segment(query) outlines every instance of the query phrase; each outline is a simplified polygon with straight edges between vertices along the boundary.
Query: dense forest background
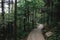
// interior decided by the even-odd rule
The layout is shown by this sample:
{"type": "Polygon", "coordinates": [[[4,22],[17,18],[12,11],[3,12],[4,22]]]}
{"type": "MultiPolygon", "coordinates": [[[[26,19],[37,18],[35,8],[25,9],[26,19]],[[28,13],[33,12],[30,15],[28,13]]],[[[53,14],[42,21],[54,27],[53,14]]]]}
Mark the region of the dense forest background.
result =
{"type": "Polygon", "coordinates": [[[0,40],[2,40],[2,36],[4,35],[2,33],[4,33],[5,32],[5,36],[6,38],[10,38],[11,40],[13,40],[14,37],[14,16],[16,16],[17,17],[17,28],[16,29],[18,30],[16,32],[17,33],[17,40],[23,39],[27,37],[29,33],[31,32],[32,29],[36,28],[37,25],[37,23],[45,24],[46,27],[44,28],[43,33],[50,31],[54,33],[53,35],[47,38],[47,40],[60,40],[60,0],[19,0],[17,1],[17,15],[14,15],[14,8],[15,6],[14,3],[12,3],[10,4],[11,7],[10,8],[8,13],[5,12],[5,14],[4,14],[4,25],[5,26],[4,29],[3,28],[2,26],[3,26],[3,24],[2,23],[3,21],[2,21],[2,16],[0,12],[0,40]],[[6,36],[7,34],[8,36],[6,36]],[[3,30],[4,30],[4,31],[3,30]]]}

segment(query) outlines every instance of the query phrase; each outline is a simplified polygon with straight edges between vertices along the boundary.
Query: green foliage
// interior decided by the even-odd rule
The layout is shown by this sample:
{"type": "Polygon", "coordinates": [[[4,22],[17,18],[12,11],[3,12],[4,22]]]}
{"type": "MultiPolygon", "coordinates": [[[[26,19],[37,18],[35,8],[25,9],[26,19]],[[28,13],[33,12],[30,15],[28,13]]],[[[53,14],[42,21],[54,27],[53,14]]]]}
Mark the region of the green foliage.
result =
{"type": "Polygon", "coordinates": [[[19,23],[18,22],[19,25],[17,29],[18,32],[17,33],[18,37],[23,38],[28,35],[28,34],[32,29],[36,27],[36,23],[39,22],[37,21],[41,19],[40,16],[41,18],[40,14],[41,16],[39,9],[44,6],[44,2],[41,0],[19,0],[19,1],[18,5],[19,3],[17,10],[18,8],[17,12],[17,16],[19,23]],[[24,24],[27,26],[25,26],[27,31],[24,31],[24,24]],[[24,21],[25,19],[25,23],[24,21]],[[32,22],[33,22],[33,23],[32,24],[32,22]],[[19,37],[19,35],[20,35],[20,36],[19,37]]]}
{"type": "MultiPolygon", "coordinates": [[[[59,8],[60,8],[60,3],[59,3],[60,2],[59,0],[53,0],[53,6],[51,1],[51,5],[49,6],[49,5],[46,5],[46,2],[44,2],[43,0],[18,0],[18,4],[17,4],[17,15],[16,16],[17,16],[17,38],[21,39],[27,36],[32,29],[34,29],[36,27],[36,23],[43,23],[44,24],[44,23],[47,23],[47,20],[48,20],[49,24],[50,25],[49,28],[52,28],[53,30],[51,30],[54,34],[51,37],[48,38],[48,40],[59,40],[60,39],[60,36],[59,33],[60,31],[58,31],[59,27],[58,25],[60,25],[60,18],[59,18],[60,16],[57,15],[57,14],[60,13],[59,11],[60,9],[59,8]],[[40,11],[43,10],[43,12],[40,11]],[[59,12],[57,13],[57,12],[59,12]],[[50,26],[52,26],[50,27],[50,26]],[[45,5],[46,5],[46,6],[45,5]],[[56,38],[57,37],[57,38],[56,38]]],[[[10,14],[5,14],[4,16],[5,16],[5,24],[7,25],[7,21],[11,20],[11,21],[14,21],[14,12],[12,12],[10,14]]],[[[1,14],[0,14],[0,26],[1,26],[1,24],[2,23],[1,20],[2,20],[1,14]]],[[[60,14],[59,14],[60,15],[60,14]]],[[[0,28],[1,29],[1,28],[0,28]]]]}
{"type": "MultiPolygon", "coordinates": [[[[53,31],[54,34],[50,37],[49,36],[48,40],[60,40],[59,37],[60,39],[59,35],[60,37],[59,33],[60,33],[58,29],[60,28],[60,26],[59,28],[60,24],[59,25],[60,22],[59,16],[60,18],[59,14],[60,16],[60,10],[59,12],[60,8],[60,4],[59,6],[60,2],[59,4],[60,1],[58,0],[53,0],[51,3],[50,1],[50,5],[48,4],[45,6],[49,9],[46,9],[49,11],[44,11],[48,14],[49,20],[48,19],[49,25],[51,25],[53,30],[50,31],[53,31]],[[53,6],[52,3],[53,2],[53,6]],[[59,22],[59,23],[58,24],[58,22],[59,22]]],[[[48,1],[47,0],[47,2],[48,2],[48,1]]],[[[46,3],[46,2],[45,1],[45,3],[46,3]]],[[[49,26],[49,28],[50,28],[50,27],[49,26]]]]}

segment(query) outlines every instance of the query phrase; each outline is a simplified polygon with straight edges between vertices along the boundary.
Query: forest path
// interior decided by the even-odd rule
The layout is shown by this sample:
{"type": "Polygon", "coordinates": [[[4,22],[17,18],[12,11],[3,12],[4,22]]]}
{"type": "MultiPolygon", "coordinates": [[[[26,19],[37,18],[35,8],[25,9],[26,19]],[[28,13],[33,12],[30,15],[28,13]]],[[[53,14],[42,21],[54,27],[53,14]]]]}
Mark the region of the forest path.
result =
{"type": "Polygon", "coordinates": [[[33,30],[33,32],[32,30],[28,36],[27,40],[45,40],[45,39],[41,31],[42,30],[36,29],[33,30]]]}

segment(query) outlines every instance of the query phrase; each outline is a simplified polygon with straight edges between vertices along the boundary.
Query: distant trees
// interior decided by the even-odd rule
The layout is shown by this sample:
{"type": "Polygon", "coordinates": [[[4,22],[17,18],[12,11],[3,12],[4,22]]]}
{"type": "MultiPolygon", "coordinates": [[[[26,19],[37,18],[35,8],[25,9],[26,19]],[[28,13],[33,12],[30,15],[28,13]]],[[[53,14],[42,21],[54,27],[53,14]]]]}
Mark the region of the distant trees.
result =
{"type": "MultiPolygon", "coordinates": [[[[60,36],[57,31],[59,30],[60,27],[59,27],[60,26],[60,18],[59,17],[60,17],[60,11],[59,10],[60,10],[60,3],[59,4],[60,0],[18,0],[18,2],[17,2],[17,15],[15,15],[15,16],[17,16],[17,38],[21,39],[28,35],[30,31],[36,27],[36,24],[38,21],[39,23],[47,23],[48,25],[47,26],[50,26],[48,27],[49,28],[49,31],[51,29],[51,31],[53,31],[55,33],[55,30],[58,30],[56,31],[56,34],[53,35],[55,37],[57,36],[58,38],[57,40],[60,38],[58,36],[60,36]],[[57,34],[57,35],[56,34],[57,34]]],[[[14,21],[14,11],[13,8],[14,8],[14,4],[12,4],[12,8],[11,9],[12,9],[10,14],[5,14],[4,15],[2,14],[2,17],[4,16],[5,19],[5,21],[10,20],[14,21]]],[[[1,22],[1,19],[3,19],[0,17],[0,22],[1,22]]],[[[54,38],[52,37],[51,39],[54,38]]],[[[7,22],[5,22],[7,24],[7,22]]],[[[47,29],[44,29],[47,30],[47,29]]],[[[50,39],[50,36],[49,39],[50,39]]],[[[7,2],[7,1],[6,1],[7,2]]],[[[1,16],[1,15],[0,15],[1,16]]],[[[1,23],[0,24],[1,24],[1,23]]],[[[1,25],[0,25],[1,26],[1,25]]],[[[55,39],[55,38],[54,39],[55,39]]]]}
{"type": "MultiPolygon", "coordinates": [[[[59,26],[60,26],[60,20],[59,17],[60,17],[60,11],[59,10],[60,10],[60,3],[59,3],[60,1],[59,0],[44,0],[46,6],[45,7],[47,7],[47,9],[50,9],[48,11],[46,11],[48,15],[48,21],[47,22],[49,23],[49,25],[51,25],[52,27],[51,27],[52,28],[52,32],[54,30],[54,35],[52,36],[53,40],[55,39],[55,40],[59,40],[59,37],[60,35],[58,33],[60,33],[59,31],[58,28],[60,28],[59,26]],[[54,38],[54,37],[57,37],[57,38],[54,38]],[[59,35],[58,37],[57,35],[59,35]],[[56,35],[54,36],[54,35],[56,35]],[[50,22],[49,21],[50,21],[50,22]],[[55,30],[56,29],[56,30],[55,30]]],[[[48,40],[51,40],[51,37],[48,40]]],[[[50,26],[49,26],[50,27],[50,26]]]]}

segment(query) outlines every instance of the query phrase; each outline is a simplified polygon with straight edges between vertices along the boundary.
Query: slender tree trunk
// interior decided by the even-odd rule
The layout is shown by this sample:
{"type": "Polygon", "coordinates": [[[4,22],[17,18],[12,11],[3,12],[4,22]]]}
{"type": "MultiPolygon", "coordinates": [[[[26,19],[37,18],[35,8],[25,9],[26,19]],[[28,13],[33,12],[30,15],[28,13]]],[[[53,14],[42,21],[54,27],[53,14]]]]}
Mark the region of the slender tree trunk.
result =
{"type": "Polygon", "coordinates": [[[17,40],[17,0],[15,0],[15,6],[14,17],[14,40],[17,40]]]}
{"type": "Polygon", "coordinates": [[[4,17],[4,12],[5,14],[4,9],[4,0],[2,0],[1,5],[2,3],[2,25],[3,33],[2,40],[5,40],[5,27],[4,22],[5,24],[4,17]]]}

